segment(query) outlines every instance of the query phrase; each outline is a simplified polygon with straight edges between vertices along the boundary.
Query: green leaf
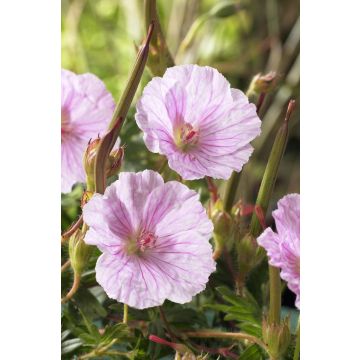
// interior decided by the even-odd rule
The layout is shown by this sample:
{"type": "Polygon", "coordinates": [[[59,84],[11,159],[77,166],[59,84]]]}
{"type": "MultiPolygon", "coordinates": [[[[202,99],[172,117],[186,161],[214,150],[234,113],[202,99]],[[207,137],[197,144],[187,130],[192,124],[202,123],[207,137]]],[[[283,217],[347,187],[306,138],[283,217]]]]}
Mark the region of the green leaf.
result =
{"type": "Polygon", "coordinates": [[[215,289],[222,295],[223,299],[232,305],[209,305],[207,306],[223,312],[226,314],[224,319],[227,321],[234,320],[240,322],[248,322],[257,325],[261,324],[261,310],[253,296],[248,292],[245,293],[245,297],[240,297],[226,287],[219,287],[215,289]]]}
{"type": "Polygon", "coordinates": [[[71,352],[83,345],[83,343],[81,339],[75,338],[76,339],[72,339],[64,341],[61,345],[61,352],[62,354],[66,354],[71,352]]]}
{"type": "Polygon", "coordinates": [[[82,317],[84,323],[89,334],[93,336],[94,339],[99,340],[100,340],[101,336],[98,329],[96,325],[92,323],[90,319],[87,318],[83,312],[79,309],[79,311],[82,317]]]}
{"type": "Polygon", "coordinates": [[[99,317],[104,317],[107,315],[107,311],[105,309],[98,300],[89,290],[84,287],[80,287],[74,298],[78,306],[86,317],[92,319],[99,317]]]}
{"type": "Polygon", "coordinates": [[[254,336],[258,338],[262,338],[262,326],[257,324],[244,322],[240,324],[241,331],[242,331],[250,335],[254,336]]]}
{"type": "Polygon", "coordinates": [[[113,339],[117,338],[119,340],[123,339],[129,336],[129,330],[127,325],[122,323],[119,323],[112,326],[109,326],[105,327],[105,329],[104,333],[101,338],[101,341],[110,343],[113,339]]]}
{"type": "Polygon", "coordinates": [[[239,360],[260,360],[264,359],[261,349],[260,350],[259,346],[254,344],[250,346],[240,355],[239,360]]]}
{"type": "Polygon", "coordinates": [[[202,306],[204,307],[202,308],[207,308],[215,310],[222,312],[227,313],[231,307],[232,306],[227,305],[217,304],[206,304],[202,306]]]}
{"type": "Polygon", "coordinates": [[[70,334],[72,332],[68,329],[64,331],[61,333],[61,341],[65,340],[70,334]]]}

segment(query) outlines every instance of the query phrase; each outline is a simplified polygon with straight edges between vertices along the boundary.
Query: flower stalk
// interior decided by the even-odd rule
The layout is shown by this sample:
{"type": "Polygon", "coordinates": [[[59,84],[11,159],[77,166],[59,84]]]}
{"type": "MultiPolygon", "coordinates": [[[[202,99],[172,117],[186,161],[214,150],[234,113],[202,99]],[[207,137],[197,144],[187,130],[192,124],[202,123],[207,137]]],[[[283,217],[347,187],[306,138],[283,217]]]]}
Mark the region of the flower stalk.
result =
{"type": "Polygon", "coordinates": [[[72,287],[69,292],[68,292],[64,298],[62,298],[61,303],[65,303],[73,297],[77,291],[80,285],[81,278],[81,274],[75,273],[74,274],[74,278],[72,287]]]}
{"type": "Polygon", "coordinates": [[[108,133],[100,140],[95,160],[95,191],[100,194],[104,193],[106,186],[106,163],[109,155],[115,143],[125,119],[141,79],[149,53],[150,42],[154,29],[154,25],[152,22],[149,27],[148,33],[144,43],[139,50],[137,58],[124,92],[116,107],[110,124],[108,133]]]}
{"type": "Polygon", "coordinates": [[[156,0],[145,0],[145,24],[147,29],[152,23],[154,27],[154,35],[151,40],[150,45],[150,53],[151,55],[147,64],[154,76],[162,76],[168,67],[171,67],[175,65],[173,58],[169,50],[164,37],[158,17],[156,7],[156,0]]]}
{"type": "MultiPolygon", "coordinates": [[[[295,100],[290,100],[284,122],[283,123],[277,133],[269,158],[258,194],[256,205],[260,207],[265,215],[273,192],[277,176],[280,163],[286,148],[288,137],[288,123],[295,106],[295,100]]],[[[280,272],[278,268],[269,265],[270,300],[269,309],[269,323],[280,324],[281,296],[281,287],[280,272]]],[[[250,232],[255,238],[259,236],[263,229],[259,218],[254,214],[251,221],[250,228],[250,232]]],[[[264,253],[262,248],[258,248],[257,256],[261,259],[264,253]]]]}
{"type": "Polygon", "coordinates": [[[127,324],[128,320],[128,305],[124,303],[123,312],[123,323],[126,324],[127,324]]]}
{"type": "MultiPolygon", "coordinates": [[[[290,100],[284,122],[279,129],[276,136],[268,161],[259,190],[256,202],[256,206],[262,209],[264,216],[266,213],[273,191],[277,176],[280,163],[284,154],[288,138],[288,124],[290,116],[294,109],[295,104],[295,100],[290,100]]],[[[251,220],[250,227],[250,232],[253,237],[258,237],[263,230],[261,222],[256,213],[254,213],[251,220]]]]}

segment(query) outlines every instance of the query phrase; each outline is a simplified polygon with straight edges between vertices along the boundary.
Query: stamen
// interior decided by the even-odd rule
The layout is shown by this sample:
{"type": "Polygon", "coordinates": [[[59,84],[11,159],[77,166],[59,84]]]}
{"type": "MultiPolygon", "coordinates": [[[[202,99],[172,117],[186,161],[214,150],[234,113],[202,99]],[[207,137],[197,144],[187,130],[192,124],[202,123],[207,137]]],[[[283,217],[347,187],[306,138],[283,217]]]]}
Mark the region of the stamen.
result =
{"type": "Polygon", "coordinates": [[[145,230],[143,230],[137,240],[137,245],[141,252],[143,252],[147,249],[150,249],[154,247],[156,242],[157,238],[153,233],[145,230]]]}
{"type": "Polygon", "coordinates": [[[199,136],[199,132],[189,123],[183,123],[175,132],[175,140],[178,147],[185,151],[196,145],[198,141],[199,136]]]}
{"type": "Polygon", "coordinates": [[[185,140],[187,141],[191,140],[196,134],[196,131],[192,130],[186,135],[185,140]]]}

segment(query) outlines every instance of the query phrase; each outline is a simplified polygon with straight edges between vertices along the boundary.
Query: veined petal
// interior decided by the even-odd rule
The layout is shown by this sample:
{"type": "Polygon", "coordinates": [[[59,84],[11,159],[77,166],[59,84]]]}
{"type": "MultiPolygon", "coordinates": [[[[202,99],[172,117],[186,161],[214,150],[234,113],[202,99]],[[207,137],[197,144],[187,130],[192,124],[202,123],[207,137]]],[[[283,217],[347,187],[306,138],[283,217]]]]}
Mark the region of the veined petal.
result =
{"type": "Polygon", "coordinates": [[[86,74],[78,75],[66,70],[61,70],[62,82],[61,113],[62,116],[61,131],[62,159],[62,193],[70,192],[73,185],[77,182],[85,182],[85,172],[82,165],[82,158],[86,148],[87,144],[91,138],[95,138],[106,130],[111,119],[115,106],[113,98],[106,88],[102,81],[92,74],[86,74]]]}
{"type": "Polygon", "coordinates": [[[199,200],[199,195],[182,184],[174,181],[165,184],[158,173],[149,170],[138,173],[121,173],[119,180],[109,186],[104,195],[95,194],[83,208],[84,220],[90,228],[85,237],[85,243],[96,245],[104,253],[98,260],[96,268],[97,280],[110,297],[139,309],[161,305],[166,298],[181,303],[190,301],[192,297],[204,289],[210,275],[215,269],[215,263],[212,257],[212,250],[209,240],[212,234],[213,226],[199,200]]]}
{"type": "Polygon", "coordinates": [[[240,171],[242,167],[248,160],[251,153],[250,142],[259,135],[261,122],[256,113],[256,108],[253,104],[249,104],[246,96],[239,90],[231,89],[229,83],[216,69],[194,65],[182,65],[169,68],[162,78],[155,78],[147,85],[141,98],[137,104],[137,111],[135,117],[138,125],[144,133],[144,141],[149,150],[167,156],[170,167],[187,180],[198,179],[207,176],[223,179],[228,179],[233,171],[240,171]]]}

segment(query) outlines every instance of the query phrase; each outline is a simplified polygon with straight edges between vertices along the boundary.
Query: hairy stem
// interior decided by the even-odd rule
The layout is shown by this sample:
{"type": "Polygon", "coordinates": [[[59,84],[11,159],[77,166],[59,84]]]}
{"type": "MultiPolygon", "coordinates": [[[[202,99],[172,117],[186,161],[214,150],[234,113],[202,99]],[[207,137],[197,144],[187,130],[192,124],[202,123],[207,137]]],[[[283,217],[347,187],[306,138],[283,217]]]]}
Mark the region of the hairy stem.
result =
{"type": "Polygon", "coordinates": [[[81,274],[74,273],[74,278],[72,287],[65,297],[60,301],[63,303],[65,303],[72,298],[77,291],[80,285],[81,274]]]}
{"type": "Polygon", "coordinates": [[[127,324],[128,320],[128,305],[124,303],[123,314],[123,323],[126,324],[127,324]]]}
{"type": "Polygon", "coordinates": [[[61,267],[61,272],[65,271],[69,266],[70,266],[71,262],[69,258],[61,267]]]}
{"type": "Polygon", "coordinates": [[[269,324],[280,324],[281,302],[281,287],[280,272],[279,268],[274,267],[269,264],[269,273],[270,293],[269,316],[269,324]]]}

